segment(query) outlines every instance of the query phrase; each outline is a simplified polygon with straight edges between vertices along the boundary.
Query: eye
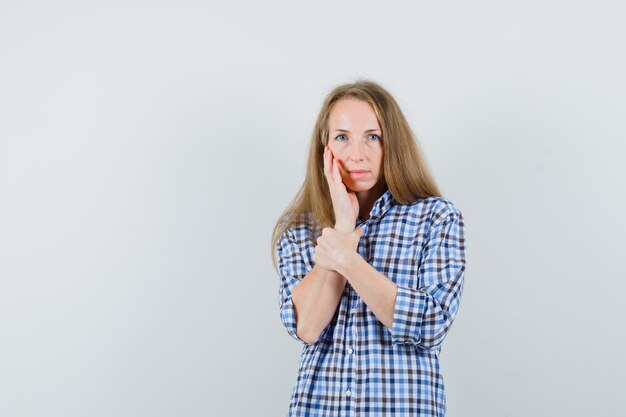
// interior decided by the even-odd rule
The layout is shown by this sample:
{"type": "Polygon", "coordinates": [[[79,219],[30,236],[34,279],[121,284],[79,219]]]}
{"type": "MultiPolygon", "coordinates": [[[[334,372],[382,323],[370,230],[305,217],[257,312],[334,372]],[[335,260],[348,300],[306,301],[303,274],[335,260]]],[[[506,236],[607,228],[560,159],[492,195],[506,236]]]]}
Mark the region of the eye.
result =
{"type": "Polygon", "coordinates": [[[340,134],[335,137],[335,140],[342,142],[348,140],[347,136],[344,134],[340,134]]]}
{"type": "Polygon", "coordinates": [[[368,136],[368,140],[369,139],[373,141],[379,141],[381,139],[379,135],[375,134],[371,134],[368,136]]]}

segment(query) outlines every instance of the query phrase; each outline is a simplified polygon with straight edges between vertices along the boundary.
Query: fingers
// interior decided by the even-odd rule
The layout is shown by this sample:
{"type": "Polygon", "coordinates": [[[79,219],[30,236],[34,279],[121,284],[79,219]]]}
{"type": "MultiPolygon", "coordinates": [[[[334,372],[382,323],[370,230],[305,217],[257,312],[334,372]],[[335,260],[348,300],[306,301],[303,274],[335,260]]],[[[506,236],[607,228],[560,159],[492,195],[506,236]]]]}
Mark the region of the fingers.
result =
{"type": "Polygon", "coordinates": [[[332,152],[328,146],[326,146],[324,152],[324,173],[330,189],[332,194],[334,189],[336,188],[337,182],[336,178],[334,174],[334,171],[337,165],[338,165],[334,158],[332,152]]]}
{"type": "Polygon", "coordinates": [[[334,181],[338,183],[342,183],[342,181],[339,169],[339,163],[333,160],[332,171],[334,181]]]}
{"type": "Polygon", "coordinates": [[[359,227],[350,232],[344,232],[336,230],[332,228],[327,227],[322,230],[322,234],[318,238],[314,249],[313,258],[314,263],[326,269],[338,271],[350,261],[351,255],[358,250],[358,246],[360,239],[364,232],[363,228],[359,227]]]}
{"type": "Polygon", "coordinates": [[[331,169],[332,161],[330,158],[330,154],[331,154],[330,150],[327,145],[324,149],[323,158],[323,163],[324,173],[328,181],[329,178],[330,180],[331,174],[331,169]]]}
{"type": "Polygon", "coordinates": [[[332,152],[327,145],[324,150],[324,174],[332,190],[335,186],[343,183],[339,169],[339,163],[334,157],[332,152]]]}

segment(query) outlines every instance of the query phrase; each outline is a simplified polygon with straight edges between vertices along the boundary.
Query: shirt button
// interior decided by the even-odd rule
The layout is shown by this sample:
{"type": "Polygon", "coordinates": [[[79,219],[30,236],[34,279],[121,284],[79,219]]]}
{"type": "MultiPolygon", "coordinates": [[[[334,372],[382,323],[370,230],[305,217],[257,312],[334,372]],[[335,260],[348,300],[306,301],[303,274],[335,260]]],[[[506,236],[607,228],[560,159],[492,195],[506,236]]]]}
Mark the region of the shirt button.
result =
{"type": "Polygon", "coordinates": [[[346,391],[346,396],[349,397],[351,396],[351,391],[349,390],[346,391]]]}
{"type": "Polygon", "coordinates": [[[356,308],[352,308],[350,311],[351,314],[354,314],[356,312],[356,308]]]}
{"type": "Polygon", "coordinates": [[[353,349],[351,348],[349,348],[347,352],[348,354],[352,354],[353,353],[353,349]]]}

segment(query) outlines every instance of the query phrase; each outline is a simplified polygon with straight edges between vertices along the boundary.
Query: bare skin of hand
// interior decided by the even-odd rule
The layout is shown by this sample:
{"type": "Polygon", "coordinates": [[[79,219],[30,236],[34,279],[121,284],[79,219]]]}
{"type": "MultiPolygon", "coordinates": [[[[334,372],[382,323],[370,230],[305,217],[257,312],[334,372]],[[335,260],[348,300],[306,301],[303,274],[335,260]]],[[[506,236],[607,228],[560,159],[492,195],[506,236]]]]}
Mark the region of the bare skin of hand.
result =
{"type": "Polygon", "coordinates": [[[333,206],[335,214],[335,229],[345,232],[350,232],[354,230],[359,211],[359,204],[356,195],[353,191],[347,189],[343,183],[339,169],[339,164],[335,159],[330,148],[326,146],[324,152],[324,173],[329,186],[333,206]]]}
{"type": "Polygon", "coordinates": [[[325,269],[336,271],[344,270],[350,262],[357,249],[359,241],[363,233],[363,229],[359,227],[350,232],[344,232],[330,228],[324,228],[321,235],[318,239],[313,258],[314,263],[325,269]]]}

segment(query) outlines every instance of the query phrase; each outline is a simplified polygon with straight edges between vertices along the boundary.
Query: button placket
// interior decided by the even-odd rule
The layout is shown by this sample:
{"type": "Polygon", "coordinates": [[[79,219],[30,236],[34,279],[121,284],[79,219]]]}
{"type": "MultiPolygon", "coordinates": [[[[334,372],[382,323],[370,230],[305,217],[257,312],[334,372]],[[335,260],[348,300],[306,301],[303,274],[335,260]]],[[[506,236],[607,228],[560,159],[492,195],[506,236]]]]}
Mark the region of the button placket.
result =
{"type": "Polygon", "coordinates": [[[349,324],[350,322],[349,331],[350,337],[345,342],[344,352],[345,354],[348,365],[347,370],[346,387],[344,392],[346,400],[351,408],[351,415],[356,411],[355,404],[356,399],[354,395],[356,387],[356,375],[357,357],[354,355],[355,351],[354,346],[356,346],[358,337],[357,332],[359,328],[358,317],[355,313],[357,312],[357,306],[359,303],[359,297],[352,287],[349,300],[352,307],[350,309],[349,324]]]}
{"type": "MultiPolygon", "coordinates": [[[[359,296],[350,285],[350,292],[348,298],[350,307],[347,319],[347,337],[345,341],[344,352],[346,359],[346,376],[344,394],[348,406],[351,410],[349,415],[353,415],[356,409],[355,404],[356,399],[354,395],[356,384],[356,365],[357,356],[356,358],[354,346],[357,344],[357,334],[358,324],[356,315],[360,301],[359,296]]],[[[366,259],[367,257],[365,241],[367,236],[369,220],[366,220],[357,226],[364,228],[363,234],[359,242],[357,250],[360,255],[366,259]]]]}
{"type": "Polygon", "coordinates": [[[350,285],[347,296],[348,310],[349,313],[346,318],[346,328],[344,344],[342,347],[342,351],[344,359],[344,384],[342,388],[341,394],[344,398],[346,402],[346,406],[349,411],[349,414],[352,415],[354,411],[353,401],[351,401],[354,377],[354,361],[353,356],[346,353],[348,352],[346,348],[353,345],[355,332],[354,315],[355,308],[349,306],[354,306],[356,300],[358,296],[352,287],[350,285]]]}

